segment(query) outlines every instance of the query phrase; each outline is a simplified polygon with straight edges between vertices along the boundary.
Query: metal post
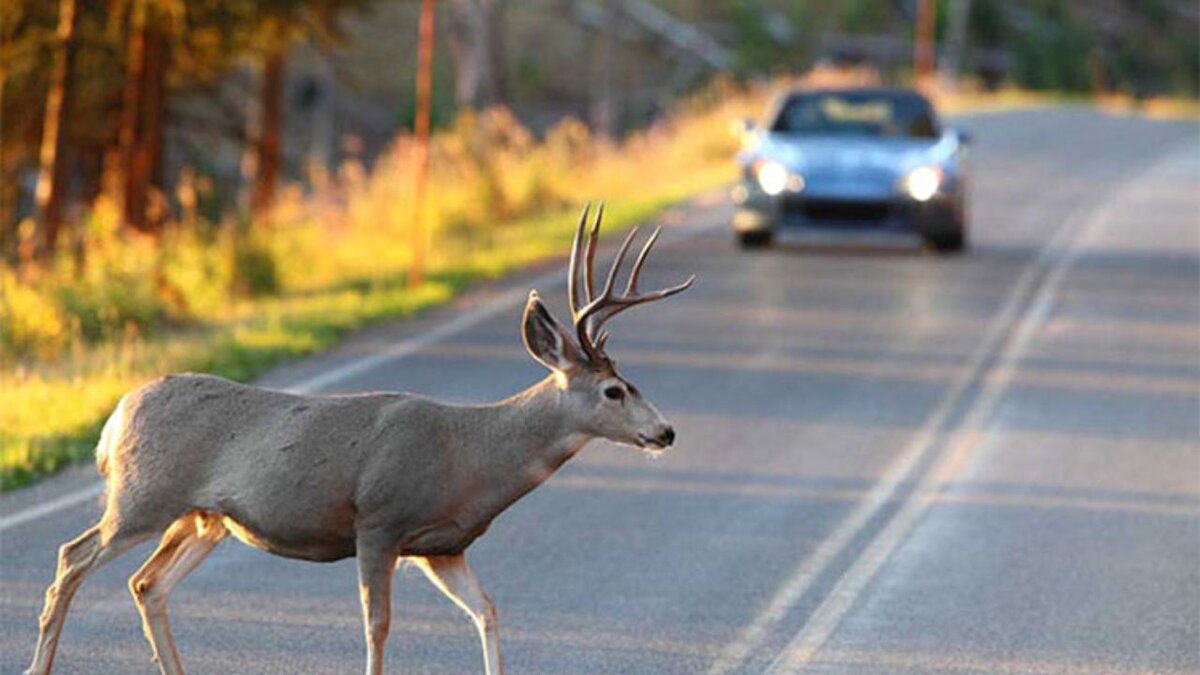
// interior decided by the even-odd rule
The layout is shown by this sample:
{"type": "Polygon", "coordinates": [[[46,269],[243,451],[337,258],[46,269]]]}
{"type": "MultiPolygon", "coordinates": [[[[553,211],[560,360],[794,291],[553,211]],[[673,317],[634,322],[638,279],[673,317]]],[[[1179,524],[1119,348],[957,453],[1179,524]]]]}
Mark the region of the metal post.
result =
{"type": "Polygon", "coordinates": [[[435,0],[422,0],[421,13],[419,22],[418,67],[416,82],[416,112],[414,126],[416,145],[416,167],[411,238],[412,258],[408,273],[408,283],[410,287],[419,287],[423,283],[425,259],[425,235],[426,189],[429,159],[428,147],[430,130],[430,104],[434,39],[434,16],[435,0]]]}

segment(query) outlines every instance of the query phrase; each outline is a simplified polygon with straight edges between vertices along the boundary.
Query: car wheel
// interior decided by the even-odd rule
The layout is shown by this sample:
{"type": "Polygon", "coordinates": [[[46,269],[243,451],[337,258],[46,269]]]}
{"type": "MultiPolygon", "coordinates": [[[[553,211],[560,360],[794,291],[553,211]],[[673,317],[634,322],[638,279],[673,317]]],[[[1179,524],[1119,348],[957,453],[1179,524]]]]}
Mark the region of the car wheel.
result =
{"type": "Polygon", "coordinates": [[[943,254],[950,254],[964,251],[967,247],[968,219],[966,206],[965,202],[959,202],[959,207],[953,218],[947,223],[948,227],[944,229],[939,228],[927,233],[925,238],[927,243],[937,252],[943,254]]]}
{"type": "Polygon", "coordinates": [[[959,227],[959,228],[945,232],[927,235],[926,241],[939,253],[948,254],[961,252],[967,248],[967,240],[965,228],[959,227]]]}
{"type": "Polygon", "coordinates": [[[768,231],[739,232],[737,236],[739,245],[744,249],[754,249],[768,247],[772,241],[772,232],[768,231]]]}

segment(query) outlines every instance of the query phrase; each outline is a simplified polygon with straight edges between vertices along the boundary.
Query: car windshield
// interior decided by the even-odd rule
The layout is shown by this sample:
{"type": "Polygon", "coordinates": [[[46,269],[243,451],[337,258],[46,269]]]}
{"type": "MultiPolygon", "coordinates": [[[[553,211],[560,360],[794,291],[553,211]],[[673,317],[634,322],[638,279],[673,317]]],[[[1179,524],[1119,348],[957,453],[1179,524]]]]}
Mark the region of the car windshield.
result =
{"type": "Polygon", "coordinates": [[[933,138],[938,135],[933,111],[927,101],[914,93],[864,91],[860,92],[837,92],[797,94],[790,97],[784,103],[771,126],[771,132],[808,135],[846,135],[876,137],[933,138]]]}

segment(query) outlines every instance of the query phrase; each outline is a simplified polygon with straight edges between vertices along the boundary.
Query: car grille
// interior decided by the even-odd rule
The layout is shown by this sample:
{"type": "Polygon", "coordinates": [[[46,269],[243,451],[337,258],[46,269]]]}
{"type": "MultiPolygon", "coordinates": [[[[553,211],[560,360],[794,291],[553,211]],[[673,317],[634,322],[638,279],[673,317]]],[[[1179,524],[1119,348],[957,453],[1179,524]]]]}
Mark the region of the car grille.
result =
{"type": "Polygon", "coordinates": [[[785,205],[788,212],[801,215],[810,220],[835,222],[864,223],[883,221],[890,215],[892,205],[885,201],[858,201],[827,199],[810,199],[791,200],[785,205]]]}

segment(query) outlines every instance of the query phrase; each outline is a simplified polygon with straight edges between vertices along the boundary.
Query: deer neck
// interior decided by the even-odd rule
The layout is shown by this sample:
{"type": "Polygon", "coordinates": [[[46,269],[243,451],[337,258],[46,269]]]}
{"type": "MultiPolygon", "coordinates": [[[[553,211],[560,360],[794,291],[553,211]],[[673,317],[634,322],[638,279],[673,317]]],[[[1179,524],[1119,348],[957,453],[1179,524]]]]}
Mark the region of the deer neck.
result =
{"type": "Polygon", "coordinates": [[[574,420],[564,402],[567,393],[561,389],[552,376],[501,402],[485,408],[490,432],[486,434],[490,447],[486,450],[492,467],[506,469],[506,473],[524,473],[542,482],[566,461],[575,455],[592,436],[584,432],[574,420]]]}
{"type": "Polygon", "coordinates": [[[477,480],[486,486],[487,497],[480,505],[489,516],[493,516],[546,480],[564,463],[576,454],[593,436],[583,431],[573,419],[563,400],[568,393],[560,389],[554,378],[550,377],[501,402],[475,409],[478,425],[475,467],[480,473],[477,480]]]}

